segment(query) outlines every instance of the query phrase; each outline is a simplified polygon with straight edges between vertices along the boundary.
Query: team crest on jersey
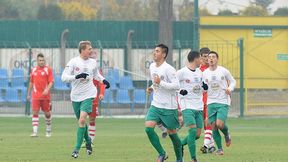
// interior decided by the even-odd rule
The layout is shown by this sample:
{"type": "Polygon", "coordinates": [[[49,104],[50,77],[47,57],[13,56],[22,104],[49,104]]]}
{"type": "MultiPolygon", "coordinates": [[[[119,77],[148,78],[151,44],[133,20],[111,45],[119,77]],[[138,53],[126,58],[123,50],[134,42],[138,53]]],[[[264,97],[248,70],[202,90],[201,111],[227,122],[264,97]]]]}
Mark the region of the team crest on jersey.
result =
{"type": "Polygon", "coordinates": [[[224,80],[224,76],[221,76],[221,80],[224,80]]]}
{"type": "Polygon", "coordinates": [[[81,68],[77,67],[76,66],[75,71],[79,71],[80,69],[81,68]]]}
{"type": "Polygon", "coordinates": [[[188,79],[185,80],[186,83],[190,83],[190,80],[188,79]]]}
{"type": "Polygon", "coordinates": [[[160,79],[163,80],[164,80],[164,76],[160,76],[160,79]]]}

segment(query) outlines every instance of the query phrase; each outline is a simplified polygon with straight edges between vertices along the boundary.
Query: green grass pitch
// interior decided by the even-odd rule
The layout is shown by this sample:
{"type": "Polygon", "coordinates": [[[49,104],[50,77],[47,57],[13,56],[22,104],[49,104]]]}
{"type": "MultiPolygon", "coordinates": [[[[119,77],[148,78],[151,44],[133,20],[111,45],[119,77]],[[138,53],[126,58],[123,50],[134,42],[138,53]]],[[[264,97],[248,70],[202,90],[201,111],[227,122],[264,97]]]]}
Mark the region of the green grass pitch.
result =
{"type": "MultiPolygon", "coordinates": [[[[30,138],[31,130],[31,117],[0,117],[0,162],[15,162],[19,161],[28,162],[68,162],[73,161],[114,162],[154,162],[157,156],[156,152],[152,147],[148,140],[144,131],[144,119],[96,119],[96,137],[94,141],[94,150],[91,156],[86,155],[85,149],[81,149],[80,154],[78,159],[73,159],[70,155],[75,144],[77,123],[75,119],[71,118],[53,118],[53,133],[51,138],[46,138],[44,120],[42,116],[40,119],[39,138],[30,138]]],[[[288,132],[288,118],[255,118],[253,119],[229,119],[228,124],[232,137],[232,145],[228,148],[224,147],[225,156],[217,156],[213,154],[201,154],[199,149],[203,142],[203,133],[197,143],[197,153],[198,161],[203,162],[288,162],[288,142],[287,138],[288,132]]],[[[168,162],[174,162],[175,158],[171,142],[169,138],[160,140],[169,156],[168,162]]],[[[184,158],[186,162],[190,160],[188,149],[186,146],[184,158]]],[[[184,137],[188,130],[185,128],[180,130],[180,137],[184,137]]],[[[160,136],[160,131],[156,129],[160,136]]]]}

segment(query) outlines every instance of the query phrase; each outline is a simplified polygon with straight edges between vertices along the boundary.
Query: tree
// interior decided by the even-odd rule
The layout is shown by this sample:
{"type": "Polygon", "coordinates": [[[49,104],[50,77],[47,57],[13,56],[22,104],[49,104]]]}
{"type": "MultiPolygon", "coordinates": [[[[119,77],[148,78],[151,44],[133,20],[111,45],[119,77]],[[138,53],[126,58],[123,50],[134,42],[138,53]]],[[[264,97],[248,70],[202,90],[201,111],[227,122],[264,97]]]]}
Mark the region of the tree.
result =
{"type": "MultiPolygon", "coordinates": [[[[189,21],[193,20],[194,10],[194,2],[189,0],[183,0],[182,4],[179,5],[178,10],[179,16],[178,14],[179,18],[179,19],[176,20],[185,21],[189,21]]],[[[201,8],[203,9],[199,9],[199,15],[202,16],[208,16],[212,15],[207,8],[201,8]]]]}
{"type": "Polygon", "coordinates": [[[288,16],[288,7],[281,7],[283,8],[279,8],[274,12],[274,16],[288,16]]]}
{"type": "Polygon", "coordinates": [[[260,6],[265,9],[267,9],[269,5],[270,5],[276,1],[274,0],[255,0],[254,2],[256,6],[260,6]]]}
{"type": "Polygon", "coordinates": [[[239,14],[235,13],[228,9],[223,9],[225,10],[220,10],[217,15],[220,16],[234,16],[239,14]]]}
{"type": "Polygon", "coordinates": [[[244,16],[266,16],[268,15],[268,11],[262,7],[260,6],[253,6],[251,5],[245,8],[245,9],[241,11],[241,15],[244,16]]]}
{"type": "Polygon", "coordinates": [[[61,9],[58,5],[50,4],[46,7],[45,5],[40,6],[40,7],[37,14],[37,18],[41,20],[59,20],[63,19],[63,14],[61,9]]]}
{"type": "Polygon", "coordinates": [[[0,3],[0,19],[15,19],[19,18],[19,14],[18,10],[11,5],[11,1],[5,0],[1,0],[0,3]]]}
{"type": "Polygon", "coordinates": [[[94,8],[93,8],[88,4],[78,2],[74,1],[70,2],[63,2],[59,3],[59,7],[60,7],[64,15],[65,19],[70,20],[92,20],[96,18],[96,14],[97,10],[94,8]]]}
{"type": "Polygon", "coordinates": [[[167,62],[171,64],[173,63],[173,31],[172,27],[173,15],[173,0],[159,0],[158,8],[159,14],[158,18],[159,22],[159,43],[162,43],[168,46],[169,50],[169,52],[167,58],[167,62]]]}

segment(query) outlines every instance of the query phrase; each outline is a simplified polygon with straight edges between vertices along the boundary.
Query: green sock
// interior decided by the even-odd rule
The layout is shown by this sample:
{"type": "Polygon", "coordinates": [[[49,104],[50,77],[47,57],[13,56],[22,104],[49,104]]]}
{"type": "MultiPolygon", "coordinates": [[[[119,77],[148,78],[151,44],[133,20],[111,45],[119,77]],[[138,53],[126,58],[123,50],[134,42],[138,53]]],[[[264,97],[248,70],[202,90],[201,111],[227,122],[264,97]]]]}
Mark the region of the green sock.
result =
{"type": "Polygon", "coordinates": [[[91,143],[91,140],[88,134],[88,127],[86,123],[85,126],[84,138],[86,142],[87,143],[91,143]]]}
{"type": "Polygon", "coordinates": [[[221,131],[224,135],[224,136],[228,136],[229,135],[228,132],[228,127],[225,123],[223,129],[220,129],[221,131]]]}
{"type": "Polygon", "coordinates": [[[77,142],[75,147],[76,148],[74,149],[79,151],[82,143],[83,142],[83,138],[85,130],[85,127],[78,127],[77,134],[77,142]]]}
{"type": "Polygon", "coordinates": [[[155,131],[154,132],[154,128],[148,127],[147,128],[146,126],[145,131],[147,134],[150,141],[150,142],[157,151],[159,154],[160,155],[164,155],[165,153],[165,152],[161,144],[160,143],[159,138],[155,131]]]}
{"type": "Polygon", "coordinates": [[[196,140],[197,128],[190,128],[188,131],[188,145],[191,158],[192,159],[196,159],[196,146],[195,142],[196,140]]]}
{"type": "Polygon", "coordinates": [[[181,139],[181,143],[184,147],[184,145],[187,145],[188,135],[182,140],[181,139]]]}
{"type": "Polygon", "coordinates": [[[216,144],[218,148],[218,149],[222,149],[222,145],[221,136],[218,130],[219,129],[211,131],[213,132],[213,137],[216,144]]]}
{"type": "Polygon", "coordinates": [[[182,148],[181,141],[177,133],[175,134],[169,134],[169,136],[172,141],[174,149],[174,151],[176,155],[177,160],[182,160],[182,148]]]}

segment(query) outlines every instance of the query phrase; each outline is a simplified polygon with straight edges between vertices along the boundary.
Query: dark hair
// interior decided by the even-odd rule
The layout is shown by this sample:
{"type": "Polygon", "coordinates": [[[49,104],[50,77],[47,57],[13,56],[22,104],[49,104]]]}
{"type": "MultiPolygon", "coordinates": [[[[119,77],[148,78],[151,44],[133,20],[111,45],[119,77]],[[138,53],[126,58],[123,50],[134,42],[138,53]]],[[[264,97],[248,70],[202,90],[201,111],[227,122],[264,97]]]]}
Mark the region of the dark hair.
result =
{"type": "Polygon", "coordinates": [[[80,54],[82,50],[86,49],[87,44],[88,45],[91,45],[91,42],[89,41],[80,41],[79,44],[78,49],[80,54]]]}
{"type": "Polygon", "coordinates": [[[209,54],[210,50],[208,47],[204,47],[200,49],[200,55],[202,56],[204,54],[209,54]]]}
{"type": "Polygon", "coordinates": [[[41,57],[44,58],[44,55],[41,53],[40,52],[37,56],[37,58],[41,57]]]}
{"type": "Polygon", "coordinates": [[[218,53],[214,51],[210,51],[208,55],[213,54],[215,54],[217,58],[219,58],[218,53]]]}
{"type": "Polygon", "coordinates": [[[200,57],[200,53],[197,51],[193,51],[191,50],[188,55],[187,58],[189,62],[193,62],[195,59],[200,57]]]}
{"type": "Polygon", "coordinates": [[[168,55],[169,49],[166,45],[162,44],[157,44],[159,45],[155,46],[161,48],[164,53],[166,54],[164,58],[166,59],[167,55],[168,55]]]}

